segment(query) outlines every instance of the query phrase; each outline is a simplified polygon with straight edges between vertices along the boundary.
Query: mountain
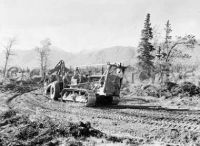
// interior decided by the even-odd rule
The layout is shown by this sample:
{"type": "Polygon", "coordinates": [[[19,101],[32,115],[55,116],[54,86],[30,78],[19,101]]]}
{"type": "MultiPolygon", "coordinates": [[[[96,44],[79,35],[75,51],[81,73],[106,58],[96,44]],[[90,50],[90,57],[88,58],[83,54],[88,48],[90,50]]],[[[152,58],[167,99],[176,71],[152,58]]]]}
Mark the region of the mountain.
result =
{"type": "MultiPolygon", "coordinates": [[[[111,62],[121,62],[125,64],[131,64],[135,62],[136,56],[135,52],[136,48],[133,47],[115,46],[114,47],[106,48],[99,50],[82,51],[78,53],[71,53],[57,48],[53,48],[50,53],[49,58],[49,60],[50,68],[54,67],[61,59],[65,61],[67,67],[68,66],[85,65],[102,63],[111,62]]],[[[10,56],[9,65],[10,66],[20,66],[26,68],[26,67],[33,68],[39,67],[39,56],[36,51],[33,49],[31,50],[16,50],[14,51],[15,55],[14,56],[10,56]]],[[[3,66],[4,62],[4,59],[0,59],[0,66],[3,66]]],[[[4,58],[3,53],[0,53],[0,58],[4,58]]]]}
{"type": "Polygon", "coordinates": [[[135,59],[135,49],[134,47],[130,47],[114,46],[116,47],[107,48],[100,50],[96,51],[86,52],[87,53],[81,52],[76,54],[76,58],[71,60],[71,62],[70,64],[80,65],[85,64],[95,64],[99,63],[114,62],[122,62],[126,64],[128,64],[132,63],[135,59]]]}

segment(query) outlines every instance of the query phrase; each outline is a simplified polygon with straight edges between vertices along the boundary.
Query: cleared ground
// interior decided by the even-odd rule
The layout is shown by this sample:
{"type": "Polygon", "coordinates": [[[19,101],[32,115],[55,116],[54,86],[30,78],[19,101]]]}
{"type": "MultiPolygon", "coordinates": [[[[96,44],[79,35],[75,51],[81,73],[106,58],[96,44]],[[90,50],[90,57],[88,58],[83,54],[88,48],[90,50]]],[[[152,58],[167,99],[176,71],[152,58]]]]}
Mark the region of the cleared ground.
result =
{"type": "Polygon", "coordinates": [[[60,101],[51,101],[48,97],[44,96],[42,90],[36,90],[26,93],[14,93],[6,92],[0,94],[1,102],[1,110],[13,109],[29,116],[29,120],[33,120],[39,117],[46,117],[62,123],[66,123],[70,122],[77,123],[81,121],[85,123],[89,122],[92,127],[106,135],[103,137],[89,138],[89,143],[85,143],[85,145],[93,144],[96,145],[115,144],[122,145],[146,145],[155,144],[164,145],[168,144],[177,145],[200,144],[200,111],[181,107],[181,109],[174,108],[167,103],[170,101],[151,97],[136,97],[128,95],[124,95],[121,102],[118,106],[89,108],[80,103],[76,103],[68,102],[64,103],[60,101]],[[107,136],[113,136],[111,138],[107,136]]]}

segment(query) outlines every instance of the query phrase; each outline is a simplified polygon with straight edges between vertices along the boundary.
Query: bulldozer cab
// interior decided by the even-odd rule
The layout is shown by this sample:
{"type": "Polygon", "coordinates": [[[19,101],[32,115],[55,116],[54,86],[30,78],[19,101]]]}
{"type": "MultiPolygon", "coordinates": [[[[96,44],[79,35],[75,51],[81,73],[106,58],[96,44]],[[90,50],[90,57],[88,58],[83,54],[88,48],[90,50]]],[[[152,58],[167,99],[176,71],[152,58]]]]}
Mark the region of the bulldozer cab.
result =
{"type": "MultiPolygon", "coordinates": [[[[103,74],[100,74],[97,72],[92,75],[89,75],[88,80],[91,84],[91,85],[95,85],[95,89],[97,87],[99,90],[98,94],[101,95],[115,96],[119,96],[120,92],[120,90],[124,73],[126,67],[122,66],[120,62],[120,64],[114,64],[109,63],[105,64],[96,66],[102,68],[104,68],[100,70],[105,70],[103,74]]],[[[95,65],[92,66],[95,67],[95,65]]]]}
{"type": "Polygon", "coordinates": [[[104,90],[105,94],[107,95],[118,96],[120,94],[120,90],[121,86],[124,73],[125,68],[120,64],[108,64],[108,66],[105,77],[104,90]]]}

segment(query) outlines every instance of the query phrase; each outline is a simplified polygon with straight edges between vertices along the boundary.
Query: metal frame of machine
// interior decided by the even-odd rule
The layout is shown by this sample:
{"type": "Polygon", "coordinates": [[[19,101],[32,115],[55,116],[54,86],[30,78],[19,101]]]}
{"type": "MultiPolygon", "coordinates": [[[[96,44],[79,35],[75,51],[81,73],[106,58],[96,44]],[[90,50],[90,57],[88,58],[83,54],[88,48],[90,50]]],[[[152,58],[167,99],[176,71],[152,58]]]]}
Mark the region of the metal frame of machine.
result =
{"type": "MultiPolygon", "coordinates": [[[[120,90],[124,73],[126,67],[121,64],[108,63],[106,64],[107,68],[102,75],[89,75],[84,81],[84,82],[81,81],[74,84],[65,85],[64,81],[60,80],[57,80],[50,83],[46,86],[45,92],[47,95],[50,94],[50,98],[55,100],[60,99],[63,101],[69,101],[80,102],[85,103],[86,106],[107,105],[105,104],[114,105],[118,104],[120,97],[120,90]]],[[[52,70],[57,71],[57,76],[62,77],[60,76],[65,77],[63,75],[65,71],[67,71],[66,67],[64,65],[63,67],[64,62],[61,62],[52,70]],[[63,65],[60,68],[59,65],[63,65]]],[[[74,76],[75,74],[79,77],[83,77],[82,76],[80,72],[80,68],[76,68],[75,72],[74,70],[74,76]]]]}

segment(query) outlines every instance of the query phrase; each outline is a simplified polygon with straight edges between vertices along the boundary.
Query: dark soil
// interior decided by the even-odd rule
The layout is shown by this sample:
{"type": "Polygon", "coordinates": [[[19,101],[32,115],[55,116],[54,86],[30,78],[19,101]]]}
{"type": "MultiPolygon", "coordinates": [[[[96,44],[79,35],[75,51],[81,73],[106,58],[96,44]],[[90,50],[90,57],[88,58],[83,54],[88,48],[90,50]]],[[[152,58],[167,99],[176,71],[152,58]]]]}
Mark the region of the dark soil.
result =
{"type": "MultiPolygon", "coordinates": [[[[84,141],[89,137],[103,138],[107,141],[114,142],[114,143],[118,142],[123,143],[124,139],[126,138],[120,138],[112,136],[109,136],[96,129],[92,128],[90,122],[82,123],[84,122],[74,123],[70,122],[66,123],[61,123],[60,121],[56,121],[51,119],[47,117],[38,117],[37,120],[33,121],[29,119],[29,116],[19,114],[17,111],[11,110],[5,112],[0,115],[0,145],[5,146],[11,145],[20,146],[29,146],[42,145],[55,146],[60,145],[63,141],[63,140],[69,144],[69,145],[78,146],[83,145],[84,141]],[[59,139],[62,138],[62,140],[59,139]]],[[[136,144],[136,142],[130,139],[127,139],[128,143],[136,144]]]]}

